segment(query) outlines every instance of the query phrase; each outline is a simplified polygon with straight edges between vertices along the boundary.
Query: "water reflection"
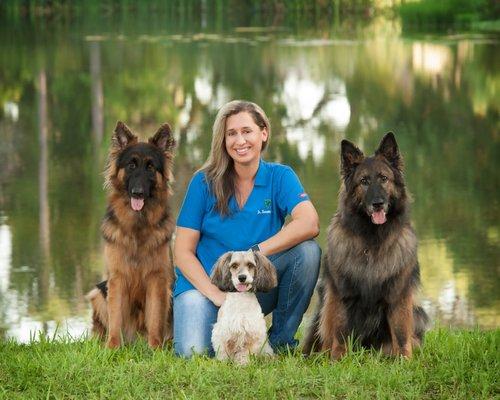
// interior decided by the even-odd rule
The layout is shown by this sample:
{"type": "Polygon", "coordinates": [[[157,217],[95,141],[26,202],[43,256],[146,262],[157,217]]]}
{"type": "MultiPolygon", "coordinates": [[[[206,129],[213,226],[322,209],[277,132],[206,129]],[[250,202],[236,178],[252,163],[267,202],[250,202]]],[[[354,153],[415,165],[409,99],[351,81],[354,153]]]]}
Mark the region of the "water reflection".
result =
{"type": "MultiPolygon", "coordinates": [[[[304,35],[283,30],[177,33],[146,27],[139,33],[124,32],[110,24],[105,33],[84,25],[70,37],[24,25],[14,41],[1,40],[0,87],[0,219],[0,326],[4,335],[29,341],[31,329],[53,335],[56,329],[76,335],[84,331],[89,319],[84,295],[101,276],[103,264],[99,225],[105,206],[101,174],[112,129],[117,119],[122,119],[147,137],[161,121],[173,124],[178,140],[173,210],[177,211],[189,178],[209,154],[211,126],[218,108],[232,98],[249,98],[262,105],[271,118],[274,136],[266,158],[294,166],[319,210],[323,230],[318,240],[324,247],[326,226],[337,205],[339,142],[345,136],[371,152],[385,131],[394,130],[406,159],[408,184],[414,196],[413,217],[419,237],[424,303],[437,322],[459,326],[498,326],[500,300],[498,170],[499,164],[498,115],[500,111],[498,41],[484,38],[438,38],[431,41],[400,38],[398,26],[378,20],[356,33],[309,31],[304,35]]],[[[0,37],[7,37],[8,27],[3,26],[0,37]]]]}

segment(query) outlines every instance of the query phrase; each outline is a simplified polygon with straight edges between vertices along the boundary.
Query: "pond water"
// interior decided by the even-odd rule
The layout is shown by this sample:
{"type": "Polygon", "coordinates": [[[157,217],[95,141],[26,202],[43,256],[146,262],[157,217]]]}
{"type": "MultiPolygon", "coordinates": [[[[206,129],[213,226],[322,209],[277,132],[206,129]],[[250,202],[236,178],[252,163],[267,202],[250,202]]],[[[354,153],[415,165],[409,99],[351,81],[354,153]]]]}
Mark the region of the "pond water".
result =
{"type": "Polygon", "coordinates": [[[499,128],[500,38],[485,35],[405,36],[398,22],[379,18],[368,21],[349,21],[314,28],[284,23],[272,29],[227,22],[219,24],[202,18],[189,24],[156,16],[130,15],[126,18],[26,20],[0,20],[0,335],[26,342],[38,331],[79,336],[89,327],[89,308],[84,296],[101,277],[104,267],[99,226],[105,207],[102,172],[112,131],[117,120],[123,120],[134,130],[149,136],[164,120],[173,125],[178,143],[175,165],[176,183],[172,209],[177,212],[190,176],[205,160],[210,144],[212,123],[218,108],[230,99],[243,98],[257,102],[267,111],[273,126],[271,144],[264,158],[293,166],[320,213],[322,230],[318,240],[324,249],[326,227],[337,206],[339,142],[346,137],[371,154],[385,131],[394,131],[405,160],[407,182],[414,199],[412,217],[418,235],[422,280],[422,302],[437,324],[488,328],[500,326],[500,221],[499,192],[500,146],[499,128]]]}

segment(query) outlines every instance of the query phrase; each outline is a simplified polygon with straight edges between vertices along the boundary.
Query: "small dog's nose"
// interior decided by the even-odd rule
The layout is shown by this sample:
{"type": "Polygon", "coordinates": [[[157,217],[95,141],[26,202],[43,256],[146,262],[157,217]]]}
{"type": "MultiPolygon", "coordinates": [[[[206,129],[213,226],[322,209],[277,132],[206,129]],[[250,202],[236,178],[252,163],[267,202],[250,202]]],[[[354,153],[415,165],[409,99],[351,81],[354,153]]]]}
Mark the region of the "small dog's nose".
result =
{"type": "Polygon", "coordinates": [[[246,281],[246,275],[238,275],[238,280],[243,283],[244,282],[246,281]]]}
{"type": "Polygon", "coordinates": [[[372,205],[375,210],[379,210],[383,208],[384,202],[381,200],[377,200],[373,202],[372,205]]]}

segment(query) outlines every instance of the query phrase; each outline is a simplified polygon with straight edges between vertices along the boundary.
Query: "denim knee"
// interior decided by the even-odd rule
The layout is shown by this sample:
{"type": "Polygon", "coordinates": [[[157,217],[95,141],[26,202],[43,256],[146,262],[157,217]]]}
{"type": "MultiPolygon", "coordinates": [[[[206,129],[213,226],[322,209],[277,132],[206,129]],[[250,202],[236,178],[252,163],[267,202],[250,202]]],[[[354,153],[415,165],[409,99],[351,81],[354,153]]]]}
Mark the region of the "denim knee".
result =
{"type": "Polygon", "coordinates": [[[216,320],[217,316],[217,308],[204,296],[196,290],[190,290],[180,294],[174,298],[174,352],[179,356],[188,358],[195,354],[212,354],[211,339],[212,327],[216,320]]]}
{"type": "Polygon", "coordinates": [[[304,281],[314,281],[315,285],[319,273],[321,258],[321,247],[312,239],[303,242],[294,247],[293,250],[297,261],[295,273],[299,275],[304,281]]]}

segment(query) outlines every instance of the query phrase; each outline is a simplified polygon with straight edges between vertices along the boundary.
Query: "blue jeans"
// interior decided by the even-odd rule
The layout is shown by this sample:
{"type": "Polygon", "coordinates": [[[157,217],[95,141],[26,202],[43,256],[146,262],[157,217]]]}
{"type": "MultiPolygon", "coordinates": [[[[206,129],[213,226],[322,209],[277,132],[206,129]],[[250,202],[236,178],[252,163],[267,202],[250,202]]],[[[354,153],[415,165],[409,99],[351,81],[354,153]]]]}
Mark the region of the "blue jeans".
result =
{"type": "MultiPolygon", "coordinates": [[[[278,272],[278,287],[267,293],[258,293],[257,297],[265,315],[273,312],[272,325],[269,331],[269,342],[275,351],[288,347],[293,348],[297,346],[298,342],[294,337],[302,319],[304,313],[307,309],[317,281],[321,256],[321,249],[314,240],[307,240],[288,250],[269,257],[278,272]]],[[[174,319],[174,350],[178,356],[189,357],[194,353],[206,353],[213,356],[211,341],[212,328],[217,319],[218,308],[206,297],[196,290],[189,290],[176,296],[173,301],[174,319]]]]}

